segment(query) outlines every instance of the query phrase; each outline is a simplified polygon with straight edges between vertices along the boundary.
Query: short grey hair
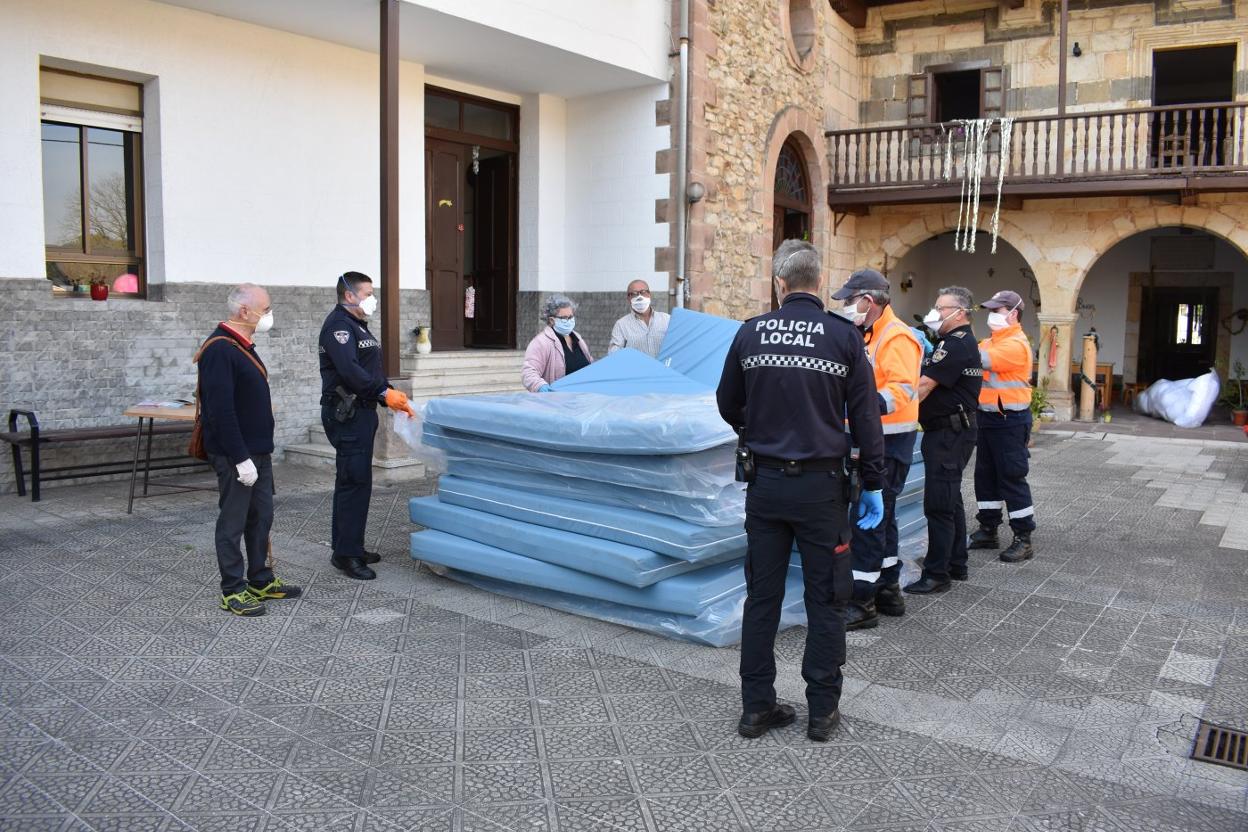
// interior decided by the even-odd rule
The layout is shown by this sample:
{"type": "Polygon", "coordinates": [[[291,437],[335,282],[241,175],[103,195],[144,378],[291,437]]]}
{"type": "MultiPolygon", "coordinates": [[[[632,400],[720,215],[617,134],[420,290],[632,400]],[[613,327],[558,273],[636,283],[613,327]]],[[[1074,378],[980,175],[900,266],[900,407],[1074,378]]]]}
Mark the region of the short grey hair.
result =
{"type": "Polygon", "coordinates": [[[811,243],[796,239],[787,239],[778,247],[773,256],[772,272],[773,277],[782,279],[790,291],[817,290],[820,282],[820,259],[818,251],[811,243]]]}
{"type": "Polygon", "coordinates": [[[870,298],[876,305],[881,306],[888,305],[891,301],[891,296],[889,290],[868,290],[862,293],[862,294],[870,298]]]}
{"type": "Polygon", "coordinates": [[[950,286],[939,289],[938,296],[951,296],[955,298],[965,312],[970,313],[973,309],[973,297],[971,291],[965,287],[957,286],[950,286]]]}
{"type": "Polygon", "coordinates": [[[231,317],[237,315],[242,307],[250,305],[253,292],[261,287],[250,283],[245,283],[239,285],[232,289],[227,297],[227,309],[231,317]]]}
{"type": "Polygon", "coordinates": [[[557,312],[561,309],[569,308],[575,313],[577,309],[577,304],[572,300],[566,296],[561,294],[556,294],[549,297],[545,302],[542,309],[542,321],[545,322],[550,318],[555,317],[557,312]]]}

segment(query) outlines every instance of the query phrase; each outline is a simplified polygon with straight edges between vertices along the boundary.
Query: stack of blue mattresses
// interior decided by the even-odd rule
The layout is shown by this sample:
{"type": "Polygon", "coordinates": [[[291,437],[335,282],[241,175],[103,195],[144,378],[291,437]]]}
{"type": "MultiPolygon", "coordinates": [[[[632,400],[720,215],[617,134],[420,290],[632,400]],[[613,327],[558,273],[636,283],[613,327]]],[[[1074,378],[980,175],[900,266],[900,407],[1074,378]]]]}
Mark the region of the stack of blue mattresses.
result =
{"type": "MultiPolygon", "coordinates": [[[[718,415],[713,392],[738,323],[677,309],[657,361],[633,350],[622,350],[552,385],[556,392],[438,398],[426,405],[421,442],[443,458],[438,495],[410,500],[410,519],[426,529],[412,534],[412,555],[460,581],[512,597],[653,632],[720,646],[738,641],[744,594],[744,490],[734,479],[734,434],[718,415]]],[[[902,539],[921,528],[922,465],[915,466],[899,509],[902,539]]],[[[801,570],[796,559],[790,569],[782,627],[804,623],[801,570]]]]}

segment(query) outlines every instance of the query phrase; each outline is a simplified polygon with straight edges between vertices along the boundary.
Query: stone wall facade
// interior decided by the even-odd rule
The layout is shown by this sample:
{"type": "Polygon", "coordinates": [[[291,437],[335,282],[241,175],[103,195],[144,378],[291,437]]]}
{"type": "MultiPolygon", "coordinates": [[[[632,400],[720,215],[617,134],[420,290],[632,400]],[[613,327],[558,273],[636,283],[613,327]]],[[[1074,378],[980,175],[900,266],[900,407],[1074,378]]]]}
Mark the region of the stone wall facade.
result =
{"type": "MultiPolygon", "coordinates": [[[[692,0],[689,179],[706,187],[705,198],[691,206],[688,224],[688,271],[691,293],[690,307],[718,315],[745,318],[771,307],[772,198],[776,162],[785,141],[792,138],[800,149],[808,172],[811,197],[811,241],[824,252],[829,266],[847,266],[853,250],[849,236],[835,237],[826,201],[825,128],[851,126],[856,122],[858,74],[853,30],[825,2],[791,3],[786,0],[692,0]],[[797,27],[807,32],[808,54],[800,54],[789,35],[797,27]],[[804,18],[791,20],[791,10],[804,18]]],[[[673,193],[657,206],[657,218],[672,225],[672,245],[656,252],[656,269],[675,271],[675,200],[683,197],[673,176],[673,193]]],[[[676,130],[673,126],[673,149],[659,154],[658,171],[675,173],[676,130]]],[[[659,107],[659,124],[671,124],[676,102],[659,107]]]]}
{"type": "MultiPolygon", "coordinates": [[[[225,299],[231,287],[223,284],[166,283],[163,301],[114,298],[101,302],[85,299],[53,297],[44,279],[5,279],[6,296],[0,316],[3,347],[0,351],[0,416],[17,407],[35,412],[42,429],[124,425],[123,410],[142,400],[192,399],[197,377],[192,359],[196,349],[226,315],[225,299]]],[[[275,323],[272,331],[257,336],[258,351],[269,370],[276,425],[275,437],[279,455],[284,445],[306,442],[309,428],[319,424],[320,380],[316,341],[324,318],[335,303],[333,287],[270,287],[275,323]]],[[[130,459],[132,442],[52,445],[43,454],[43,467],[130,459]]],[[[403,350],[415,349],[411,328],[428,318],[428,293],[412,290],[402,295],[403,350]]],[[[155,440],[153,456],[174,455],[185,449],[186,438],[178,436],[155,440]]],[[[0,477],[0,494],[14,490],[12,476],[0,477]]]]}
{"type": "MultiPolygon", "coordinates": [[[[1001,210],[1000,237],[1018,251],[1032,269],[1040,289],[1042,307],[1038,316],[1042,333],[1056,325],[1058,334],[1057,368],[1068,367],[1078,319],[1076,305],[1084,279],[1096,261],[1118,243],[1138,233],[1166,227],[1191,227],[1224,239],[1240,253],[1248,257],[1248,193],[1202,194],[1183,204],[1155,197],[1112,197],[1026,201],[1020,210],[1001,210]]],[[[884,269],[886,259],[894,264],[916,245],[956,227],[958,215],[957,205],[920,205],[873,208],[868,216],[858,218],[856,257],[863,263],[884,269]]],[[[1071,405],[1069,376],[1059,371],[1049,379],[1049,388],[1060,418],[1069,418],[1071,405]]],[[[1042,355],[1048,353],[1047,341],[1037,345],[1042,355]]],[[[1049,376],[1045,362],[1041,362],[1041,378],[1049,376]]]]}

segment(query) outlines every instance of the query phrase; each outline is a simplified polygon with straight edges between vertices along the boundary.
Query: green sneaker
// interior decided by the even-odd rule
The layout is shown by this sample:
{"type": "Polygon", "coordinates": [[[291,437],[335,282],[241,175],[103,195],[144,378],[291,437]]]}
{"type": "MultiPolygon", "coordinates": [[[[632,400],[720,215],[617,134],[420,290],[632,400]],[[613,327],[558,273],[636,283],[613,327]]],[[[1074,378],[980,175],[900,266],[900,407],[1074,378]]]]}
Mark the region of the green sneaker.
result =
{"type": "Polygon", "coordinates": [[[222,596],[220,604],[221,609],[228,611],[238,616],[249,617],[264,615],[266,611],[261,600],[253,596],[248,590],[244,590],[239,592],[222,596]]]}
{"type": "Polygon", "coordinates": [[[296,598],[302,595],[302,590],[299,586],[287,584],[275,577],[270,583],[263,587],[249,586],[246,591],[257,601],[288,599],[296,598]]]}

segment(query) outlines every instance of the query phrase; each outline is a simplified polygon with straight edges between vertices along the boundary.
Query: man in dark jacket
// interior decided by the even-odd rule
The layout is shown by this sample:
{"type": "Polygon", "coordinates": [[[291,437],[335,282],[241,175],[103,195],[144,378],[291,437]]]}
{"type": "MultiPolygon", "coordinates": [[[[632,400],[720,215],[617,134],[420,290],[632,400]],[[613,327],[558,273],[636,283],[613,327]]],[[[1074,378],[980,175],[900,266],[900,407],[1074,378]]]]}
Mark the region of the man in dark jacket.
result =
{"type": "Polygon", "coordinates": [[[219,511],[215,540],[221,579],[221,608],[239,616],[263,615],[265,600],[299,597],[301,588],[280,581],[267,564],[269,536],[273,518],[273,479],[271,457],[274,447],[274,420],[266,369],[258,356],[252,339],[255,333],[267,331],[274,323],[269,294],[259,286],[244,283],[233,290],[228,297],[229,319],[220,323],[198,353],[199,397],[203,442],[219,484],[219,511]],[[241,545],[244,541],[247,552],[245,571],[241,545]]]}

